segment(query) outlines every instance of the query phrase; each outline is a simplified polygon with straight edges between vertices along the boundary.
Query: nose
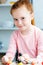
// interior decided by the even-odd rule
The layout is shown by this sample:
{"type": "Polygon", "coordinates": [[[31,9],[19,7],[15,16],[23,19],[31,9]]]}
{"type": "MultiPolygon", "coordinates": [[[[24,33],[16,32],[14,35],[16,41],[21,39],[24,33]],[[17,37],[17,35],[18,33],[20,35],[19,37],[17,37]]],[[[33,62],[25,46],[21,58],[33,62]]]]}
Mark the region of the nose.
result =
{"type": "Polygon", "coordinates": [[[18,23],[21,24],[22,24],[22,22],[19,18],[18,23]]]}

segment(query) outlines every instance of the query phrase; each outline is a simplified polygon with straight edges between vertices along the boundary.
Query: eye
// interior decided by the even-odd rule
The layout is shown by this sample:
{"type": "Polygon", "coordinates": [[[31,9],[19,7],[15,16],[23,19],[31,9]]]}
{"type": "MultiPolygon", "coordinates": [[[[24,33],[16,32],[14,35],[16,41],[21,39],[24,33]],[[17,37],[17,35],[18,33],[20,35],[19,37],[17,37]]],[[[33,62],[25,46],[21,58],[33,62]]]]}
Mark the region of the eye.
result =
{"type": "Polygon", "coordinates": [[[22,19],[25,19],[23,16],[22,19]]]}
{"type": "Polygon", "coordinates": [[[15,21],[18,21],[18,19],[14,18],[15,21]]]}

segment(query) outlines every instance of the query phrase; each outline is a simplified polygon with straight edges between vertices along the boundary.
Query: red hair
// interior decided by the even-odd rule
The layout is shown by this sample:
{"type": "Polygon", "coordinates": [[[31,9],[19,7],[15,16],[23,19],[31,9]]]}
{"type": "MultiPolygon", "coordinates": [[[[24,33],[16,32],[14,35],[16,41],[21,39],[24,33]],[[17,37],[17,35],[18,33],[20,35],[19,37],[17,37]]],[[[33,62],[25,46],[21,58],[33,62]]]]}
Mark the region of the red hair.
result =
{"type": "MultiPolygon", "coordinates": [[[[19,0],[12,5],[10,13],[12,14],[12,11],[19,8],[24,5],[25,5],[28,10],[32,13],[33,12],[32,3],[31,5],[30,0],[19,0]]],[[[33,26],[35,23],[34,22],[34,18],[31,22],[33,26]]]]}

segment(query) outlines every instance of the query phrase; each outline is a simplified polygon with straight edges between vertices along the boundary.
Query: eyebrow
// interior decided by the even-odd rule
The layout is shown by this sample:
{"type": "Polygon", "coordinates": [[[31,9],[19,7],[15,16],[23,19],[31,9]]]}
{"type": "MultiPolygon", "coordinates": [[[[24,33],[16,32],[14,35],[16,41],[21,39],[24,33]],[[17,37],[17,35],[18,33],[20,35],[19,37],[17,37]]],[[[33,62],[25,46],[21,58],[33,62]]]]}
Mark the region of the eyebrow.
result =
{"type": "Polygon", "coordinates": [[[20,18],[24,18],[26,17],[22,17],[20,18]]]}
{"type": "MultiPolygon", "coordinates": [[[[16,19],[19,20],[17,18],[13,18],[14,20],[16,19]]],[[[19,17],[22,18],[26,18],[24,17],[19,17]]]]}
{"type": "Polygon", "coordinates": [[[17,18],[13,18],[14,20],[16,19],[19,20],[17,18]]]}

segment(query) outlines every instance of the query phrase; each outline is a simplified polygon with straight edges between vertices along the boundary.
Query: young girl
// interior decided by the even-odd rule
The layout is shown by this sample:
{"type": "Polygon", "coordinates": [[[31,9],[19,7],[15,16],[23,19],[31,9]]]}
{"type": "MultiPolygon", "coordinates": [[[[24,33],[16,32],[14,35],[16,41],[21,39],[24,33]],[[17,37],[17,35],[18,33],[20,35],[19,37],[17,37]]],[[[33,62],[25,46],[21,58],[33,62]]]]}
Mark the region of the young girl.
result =
{"type": "Polygon", "coordinates": [[[34,17],[33,13],[34,15],[33,11],[32,6],[28,0],[21,0],[17,1],[12,7],[11,10],[11,14],[14,20],[14,24],[18,27],[18,30],[14,31],[12,35],[11,36],[10,41],[9,48],[5,56],[2,57],[2,62],[5,63],[7,63],[5,61],[5,57],[6,57],[12,61],[14,59],[16,51],[18,48],[18,53],[22,53],[22,56],[24,54],[28,54],[30,58],[39,58],[43,59],[43,33],[40,29],[35,26],[31,24],[31,22],[34,18],[34,17]]]}

